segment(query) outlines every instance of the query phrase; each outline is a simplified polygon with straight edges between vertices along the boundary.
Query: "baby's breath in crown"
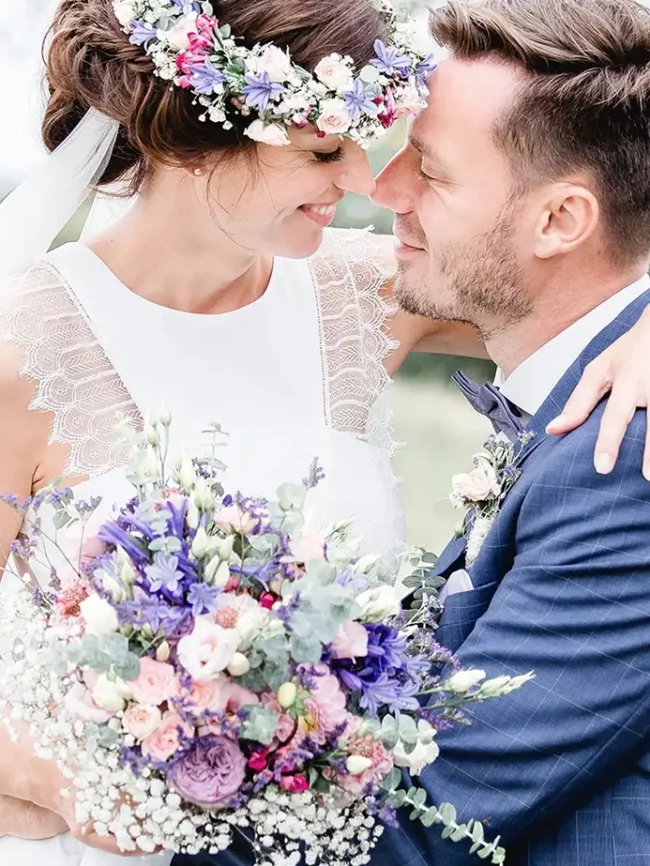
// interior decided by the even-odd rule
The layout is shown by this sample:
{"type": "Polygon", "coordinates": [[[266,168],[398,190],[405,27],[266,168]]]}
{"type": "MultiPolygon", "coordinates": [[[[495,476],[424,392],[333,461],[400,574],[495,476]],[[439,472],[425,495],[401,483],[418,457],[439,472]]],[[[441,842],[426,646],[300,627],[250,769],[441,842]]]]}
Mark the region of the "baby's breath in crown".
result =
{"type": "Polygon", "coordinates": [[[333,134],[345,135],[365,146],[400,118],[422,108],[427,94],[427,80],[434,67],[432,55],[416,47],[418,36],[410,22],[399,20],[389,3],[381,0],[381,8],[391,24],[392,38],[390,45],[378,40],[374,44],[375,57],[358,72],[351,57],[332,54],[320,61],[312,74],[291,61],[289,53],[272,44],[259,44],[248,50],[215,15],[211,3],[185,0],[114,0],[113,7],[119,22],[132,43],[142,46],[154,63],[157,75],[194,94],[196,103],[203,107],[202,118],[232,129],[232,113],[252,118],[244,133],[251,138],[269,145],[280,146],[290,144],[286,129],[315,125],[320,135],[333,134]]]}

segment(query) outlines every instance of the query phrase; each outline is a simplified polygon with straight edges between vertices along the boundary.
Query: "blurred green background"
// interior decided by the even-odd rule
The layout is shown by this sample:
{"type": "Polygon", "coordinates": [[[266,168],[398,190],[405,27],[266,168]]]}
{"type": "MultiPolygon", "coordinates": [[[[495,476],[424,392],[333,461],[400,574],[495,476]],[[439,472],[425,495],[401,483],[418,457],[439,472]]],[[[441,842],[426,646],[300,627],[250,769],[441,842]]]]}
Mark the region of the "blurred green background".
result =
{"type": "MultiPolygon", "coordinates": [[[[409,542],[440,552],[457,524],[459,516],[448,503],[451,475],[470,468],[472,455],[479,449],[490,427],[474,413],[450,382],[451,374],[460,367],[477,379],[485,380],[492,375],[491,365],[471,359],[432,355],[414,354],[408,360],[397,378],[391,395],[395,411],[397,439],[404,443],[396,458],[396,471],[401,478],[409,542]]],[[[392,216],[389,212],[375,208],[369,200],[350,194],[340,206],[336,224],[340,227],[365,227],[372,224],[379,233],[390,233],[392,229],[392,216]]],[[[375,172],[379,172],[403,144],[405,132],[404,127],[397,127],[369,153],[375,172]]],[[[76,216],[58,239],[57,243],[78,238],[87,213],[85,207],[76,216]]]]}

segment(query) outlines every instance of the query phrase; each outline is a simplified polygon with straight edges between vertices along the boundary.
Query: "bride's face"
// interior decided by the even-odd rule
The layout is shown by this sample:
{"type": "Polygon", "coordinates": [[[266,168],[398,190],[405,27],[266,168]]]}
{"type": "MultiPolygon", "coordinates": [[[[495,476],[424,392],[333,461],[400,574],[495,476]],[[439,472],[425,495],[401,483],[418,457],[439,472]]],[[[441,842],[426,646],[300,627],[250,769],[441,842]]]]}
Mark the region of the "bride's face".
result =
{"type": "Polygon", "coordinates": [[[213,173],[209,171],[195,181],[206,186],[195,199],[203,204],[203,214],[195,214],[203,223],[203,234],[207,242],[216,231],[226,234],[232,242],[255,253],[292,258],[302,258],[312,255],[322,243],[323,230],[334,220],[337,204],[348,191],[369,195],[374,191],[374,179],[365,151],[351,140],[337,135],[329,135],[319,138],[313,129],[289,131],[291,145],[279,146],[257,145],[257,154],[241,156],[220,164],[213,173]]]}

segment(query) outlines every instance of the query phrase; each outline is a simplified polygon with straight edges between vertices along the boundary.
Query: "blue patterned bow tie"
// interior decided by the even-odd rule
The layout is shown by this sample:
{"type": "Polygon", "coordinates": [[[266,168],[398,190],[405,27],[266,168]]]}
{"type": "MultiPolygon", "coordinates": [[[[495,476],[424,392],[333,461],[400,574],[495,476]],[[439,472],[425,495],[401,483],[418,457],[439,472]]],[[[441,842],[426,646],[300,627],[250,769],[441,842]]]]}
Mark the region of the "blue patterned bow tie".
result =
{"type": "Polygon", "coordinates": [[[478,385],[459,371],[453,376],[453,380],[470,404],[476,411],[490,420],[497,434],[503,433],[511,442],[516,443],[525,431],[524,427],[515,407],[507,399],[495,386],[489,383],[482,385],[478,385]]]}

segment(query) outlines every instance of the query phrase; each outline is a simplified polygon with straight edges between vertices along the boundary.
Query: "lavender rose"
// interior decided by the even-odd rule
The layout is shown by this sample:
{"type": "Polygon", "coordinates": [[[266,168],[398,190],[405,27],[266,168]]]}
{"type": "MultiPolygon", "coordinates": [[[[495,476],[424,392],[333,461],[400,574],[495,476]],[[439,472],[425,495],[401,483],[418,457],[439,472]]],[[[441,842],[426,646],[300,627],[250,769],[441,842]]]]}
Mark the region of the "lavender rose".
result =
{"type": "Polygon", "coordinates": [[[210,736],[202,739],[187,753],[174,764],[169,774],[169,780],[180,795],[188,801],[211,810],[215,810],[227,806],[230,799],[240,788],[244,780],[246,768],[246,760],[237,743],[226,736],[210,736]]]}

